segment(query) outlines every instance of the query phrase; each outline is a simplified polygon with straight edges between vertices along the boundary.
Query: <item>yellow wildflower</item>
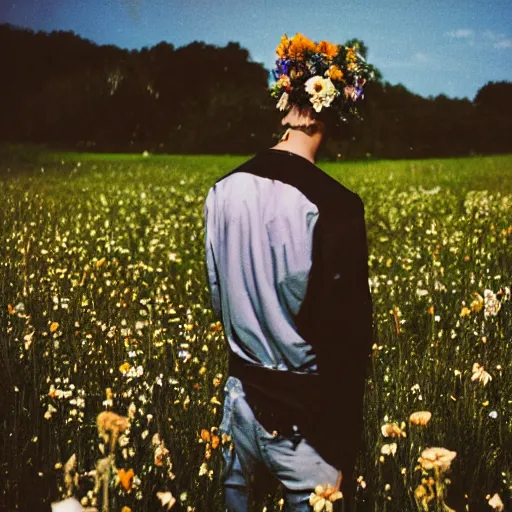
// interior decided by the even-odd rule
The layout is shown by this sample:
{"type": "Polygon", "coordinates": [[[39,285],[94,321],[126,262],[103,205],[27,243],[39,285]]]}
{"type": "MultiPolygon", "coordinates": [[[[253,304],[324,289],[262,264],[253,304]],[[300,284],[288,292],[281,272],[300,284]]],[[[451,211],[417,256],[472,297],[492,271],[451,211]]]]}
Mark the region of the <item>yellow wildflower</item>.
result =
{"type": "Polygon", "coordinates": [[[222,405],[221,403],[216,396],[215,396],[210,399],[210,403],[216,405],[222,405]]]}
{"type": "Polygon", "coordinates": [[[471,303],[470,308],[471,306],[471,311],[475,312],[479,312],[483,308],[484,302],[483,298],[476,292],[475,291],[474,295],[476,298],[471,303]]]}
{"type": "Polygon", "coordinates": [[[208,473],[208,467],[206,462],[203,462],[200,467],[199,472],[199,476],[202,476],[208,473]]]}
{"type": "Polygon", "coordinates": [[[119,366],[119,371],[124,374],[129,371],[131,367],[130,363],[126,362],[119,366]]]}

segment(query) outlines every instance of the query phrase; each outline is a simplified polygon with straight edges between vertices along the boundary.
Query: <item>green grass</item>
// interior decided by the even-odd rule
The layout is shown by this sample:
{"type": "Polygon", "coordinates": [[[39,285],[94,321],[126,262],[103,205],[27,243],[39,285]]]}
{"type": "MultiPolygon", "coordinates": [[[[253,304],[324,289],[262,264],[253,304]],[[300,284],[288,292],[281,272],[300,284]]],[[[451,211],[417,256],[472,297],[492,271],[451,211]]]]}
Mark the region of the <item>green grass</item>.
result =
{"type": "MultiPolygon", "coordinates": [[[[95,419],[105,407],[124,416],[132,402],[137,407],[125,448],[115,449],[115,469],[134,470],[136,485],[129,493],[112,478],[109,497],[111,509],[158,510],[157,491],[171,490],[182,506],[207,511],[222,511],[220,446],[205,460],[206,443],[200,441],[201,430],[219,426],[223,409],[210,400],[222,400],[222,388],[212,382],[218,373],[226,377],[226,349],[222,332],[215,330],[205,276],[203,244],[203,204],[207,190],[215,180],[246,159],[240,156],[178,156],[104,155],[34,152],[22,158],[23,148],[17,148],[16,158],[4,159],[0,197],[0,323],[0,367],[4,388],[0,426],[0,510],[34,510],[66,494],[62,469],[55,469],[75,452],[81,485],[72,492],[82,497],[94,483],[84,476],[102,456],[95,419]],[[155,466],[152,438],[157,432],[168,448],[172,465],[155,466]],[[105,401],[107,387],[113,391],[112,405],[105,401]],[[204,461],[210,474],[198,475],[204,461]],[[119,369],[128,362],[134,374],[119,369]]],[[[376,511],[417,511],[414,493],[423,478],[416,461],[426,446],[440,446],[457,452],[449,475],[448,502],[466,494],[469,510],[490,510],[485,497],[499,492],[504,502],[510,498],[512,473],[511,373],[512,337],[510,296],[505,293],[511,282],[512,156],[438,160],[318,163],[324,170],[363,197],[369,238],[371,282],[378,336],[372,357],[365,406],[364,448],[357,469],[367,486],[358,490],[360,507],[376,511]],[[502,292],[498,314],[486,316],[471,303],[487,289],[502,292]],[[385,439],[380,431],[383,423],[404,421],[407,438],[385,439]],[[417,410],[432,411],[432,419],[425,427],[408,424],[409,414],[417,410]],[[477,362],[493,377],[487,384],[471,381],[473,364],[477,362]],[[380,455],[383,444],[397,443],[396,455],[380,455]],[[465,306],[471,313],[460,316],[465,306]]]]}

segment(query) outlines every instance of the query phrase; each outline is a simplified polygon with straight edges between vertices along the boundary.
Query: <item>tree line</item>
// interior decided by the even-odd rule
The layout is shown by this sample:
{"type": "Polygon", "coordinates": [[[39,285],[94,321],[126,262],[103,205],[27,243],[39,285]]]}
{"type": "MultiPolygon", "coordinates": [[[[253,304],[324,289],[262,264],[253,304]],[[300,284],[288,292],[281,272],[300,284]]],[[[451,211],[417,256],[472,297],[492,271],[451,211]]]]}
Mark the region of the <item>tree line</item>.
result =
{"type": "MultiPolygon", "coordinates": [[[[235,42],[219,47],[199,42],[176,48],[170,43],[162,42],[150,48],[127,50],[111,45],[98,45],[69,31],[37,32],[3,23],[0,27],[0,65],[4,71],[0,86],[0,142],[46,144],[56,148],[98,151],[145,151],[167,153],[254,153],[272,144],[278,134],[280,113],[267,92],[269,73],[263,65],[252,61],[248,51],[235,42]]],[[[330,141],[324,150],[324,157],[361,158],[424,158],[512,152],[512,82],[489,82],[480,89],[473,100],[449,98],[443,95],[425,98],[410,92],[401,84],[393,85],[383,80],[379,73],[378,79],[366,86],[362,108],[363,122],[350,124],[340,139],[330,141]]],[[[361,48],[367,53],[367,47],[360,41],[361,48]]]]}

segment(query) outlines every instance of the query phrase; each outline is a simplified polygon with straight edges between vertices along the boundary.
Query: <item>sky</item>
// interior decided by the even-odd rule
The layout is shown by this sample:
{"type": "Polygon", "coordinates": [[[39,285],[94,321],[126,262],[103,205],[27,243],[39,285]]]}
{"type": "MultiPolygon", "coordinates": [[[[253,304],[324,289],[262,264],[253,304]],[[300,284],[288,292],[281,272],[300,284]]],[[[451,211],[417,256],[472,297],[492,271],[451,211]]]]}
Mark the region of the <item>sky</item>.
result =
{"type": "Polygon", "coordinates": [[[149,48],[164,40],[178,48],[196,40],[224,47],[229,41],[236,41],[249,51],[253,61],[262,63],[269,71],[274,65],[276,47],[283,33],[291,36],[299,32],[316,41],[324,39],[334,43],[343,43],[354,37],[364,41],[370,50],[366,59],[382,72],[384,80],[393,84],[400,83],[412,92],[425,97],[443,94],[451,98],[467,98],[472,100],[479,89],[489,81],[512,81],[512,2],[508,0],[366,0],[326,0],[322,2],[301,0],[12,0],[0,0],[0,22],[43,31],[69,30],[98,44],[110,44],[129,49],[149,48]]]}

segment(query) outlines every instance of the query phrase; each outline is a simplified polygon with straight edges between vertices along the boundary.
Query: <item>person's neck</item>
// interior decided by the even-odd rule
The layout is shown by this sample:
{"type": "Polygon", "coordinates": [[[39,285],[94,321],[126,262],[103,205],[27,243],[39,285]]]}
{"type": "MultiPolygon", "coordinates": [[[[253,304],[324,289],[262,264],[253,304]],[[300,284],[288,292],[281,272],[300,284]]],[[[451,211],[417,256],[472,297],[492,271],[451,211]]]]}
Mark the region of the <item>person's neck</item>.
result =
{"type": "Polygon", "coordinates": [[[286,135],[274,146],[270,149],[284,150],[296,154],[305,158],[314,164],[317,151],[321,143],[323,135],[319,132],[309,135],[299,130],[289,129],[286,135]]]}

